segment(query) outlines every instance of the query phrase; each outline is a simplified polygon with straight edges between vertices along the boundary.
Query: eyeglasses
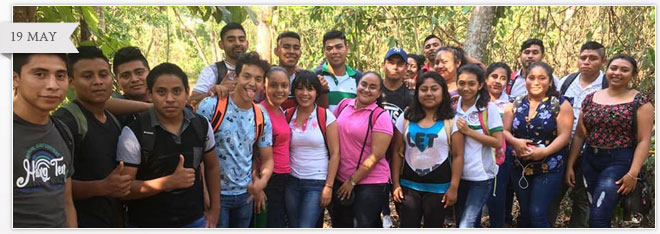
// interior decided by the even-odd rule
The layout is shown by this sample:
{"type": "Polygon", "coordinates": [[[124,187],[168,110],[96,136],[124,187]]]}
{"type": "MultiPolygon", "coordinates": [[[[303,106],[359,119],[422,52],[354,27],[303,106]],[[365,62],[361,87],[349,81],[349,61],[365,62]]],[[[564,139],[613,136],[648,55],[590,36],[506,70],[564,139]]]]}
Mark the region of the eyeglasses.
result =
{"type": "Polygon", "coordinates": [[[370,84],[364,81],[363,81],[359,83],[362,88],[367,89],[370,91],[375,91],[379,90],[379,87],[377,85],[373,84],[370,85],[370,84]]]}

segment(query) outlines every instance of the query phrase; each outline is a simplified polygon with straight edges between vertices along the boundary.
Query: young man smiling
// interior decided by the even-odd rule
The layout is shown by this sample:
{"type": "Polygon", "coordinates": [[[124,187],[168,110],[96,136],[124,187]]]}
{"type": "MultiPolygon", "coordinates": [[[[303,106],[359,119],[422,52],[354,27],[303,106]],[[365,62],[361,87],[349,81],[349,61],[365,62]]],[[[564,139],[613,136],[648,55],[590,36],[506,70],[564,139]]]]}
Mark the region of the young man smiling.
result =
{"type": "Polygon", "coordinates": [[[255,52],[245,54],[238,58],[236,65],[235,89],[229,96],[224,98],[212,97],[204,98],[196,111],[209,120],[214,129],[216,143],[216,150],[221,168],[221,213],[217,226],[223,228],[233,227],[240,228],[248,228],[253,209],[253,199],[258,208],[265,203],[265,196],[264,189],[273,171],[272,148],[272,126],[266,110],[252,102],[256,95],[264,89],[265,74],[271,66],[264,60],[260,59],[259,54],[255,52]],[[261,163],[260,169],[253,165],[253,155],[258,155],[261,163]],[[258,152],[253,151],[258,148],[258,152]]]}
{"type": "Polygon", "coordinates": [[[13,174],[13,228],[36,228],[77,227],[76,211],[72,200],[71,183],[71,177],[73,173],[73,143],[71,133],[65,125],[57,120],[50,117],[49,113],[56,108],[64,100],[68,86],[67,69],[67,59],[65,54],[13,54],[13,86],[15,90],[13,102],[13,160],[12,164],[13,174]]]}

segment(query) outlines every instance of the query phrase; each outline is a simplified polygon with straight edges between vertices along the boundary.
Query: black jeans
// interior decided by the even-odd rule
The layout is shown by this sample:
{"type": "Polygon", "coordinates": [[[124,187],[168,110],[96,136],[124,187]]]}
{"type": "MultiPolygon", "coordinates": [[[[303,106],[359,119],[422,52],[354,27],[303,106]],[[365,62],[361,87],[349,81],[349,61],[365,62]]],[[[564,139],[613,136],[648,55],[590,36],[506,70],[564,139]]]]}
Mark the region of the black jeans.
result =
{"type": "Polygon", "coordinates": [[[388,198],[388,183],[376,184],[359,184],[354,187],[352,192],[355,193],[355,199],[351,206],[343,206],[337,196],[337,190],[342,186],[343,182],[335,180],[333,191],[331,219],[333,228],[382,228],[380,214],[382,210],[382,205],[388,198]]]}
{"type": "Polygon", "coordinates": [[[264,191],[267,197],[268,206],[267,217],[267,224],[266,224],[268,228],[287,228],[287,219],[286,215],[284,194],[285,190],[285,185],[287,181],[289,174],[283,174],[273,173],[269,180],[267,185],[264,191]]]}
{"type": "Polygon", "coordinates": [[[399,205],[401,228],[417,228],[421,227],[422,216],[424,219],[424,228],[440,228],[444,227],[444,220],[446,211],[442,202],[443,194],[417,191],[406,187],[402,187],[404,198],[403,202],[399,205]]]}

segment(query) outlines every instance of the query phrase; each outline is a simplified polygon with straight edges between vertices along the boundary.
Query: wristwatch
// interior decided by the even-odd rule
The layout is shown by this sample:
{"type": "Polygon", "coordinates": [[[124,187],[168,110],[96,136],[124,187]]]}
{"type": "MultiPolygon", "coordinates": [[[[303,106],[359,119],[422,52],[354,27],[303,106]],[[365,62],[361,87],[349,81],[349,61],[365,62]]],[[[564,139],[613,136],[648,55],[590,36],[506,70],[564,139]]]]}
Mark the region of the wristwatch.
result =
{"type": "Polygon", "coordinates": [[[355,182],[352,176],[350,177],[349,178],[349,182],[352,186],[356,186],[357,183],[355,182]]]}

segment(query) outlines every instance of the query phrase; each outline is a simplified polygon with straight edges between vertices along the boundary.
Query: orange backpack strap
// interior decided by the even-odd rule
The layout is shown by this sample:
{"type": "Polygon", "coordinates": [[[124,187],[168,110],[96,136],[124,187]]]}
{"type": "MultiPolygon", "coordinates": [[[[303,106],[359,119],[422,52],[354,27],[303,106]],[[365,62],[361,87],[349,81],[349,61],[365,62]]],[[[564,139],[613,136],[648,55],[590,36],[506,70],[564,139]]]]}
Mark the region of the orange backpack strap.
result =
{"type": "Polygon", "coordinates": [[[228,98],[224,98],[220,99],[218,98],[214,114],[212,118],[211,123],[214,132],[217,132],[224,118],[226,111],[228,103],[228,98]]]}
{"type": "Polygon", "coordinates": [[[261,135],[263,134],[264,126],[264,118],[263,113],[261,109],[257,104],[253,102],[253,104],[252,102],[255,119],[255,123],[256,133],[254,141],[256,143],[261,135]]]}
{"type": "Polygon", "coordinates": [[[330,157],[330,153],[327,140],[326,133],[327,129],[326,125],[327,119],[327,113],[326,109],[320,106],[317,106],[316,110],[318,125],[322,133],[324,140],[325,146],[328,151],[328,157],[330,157]]]}

